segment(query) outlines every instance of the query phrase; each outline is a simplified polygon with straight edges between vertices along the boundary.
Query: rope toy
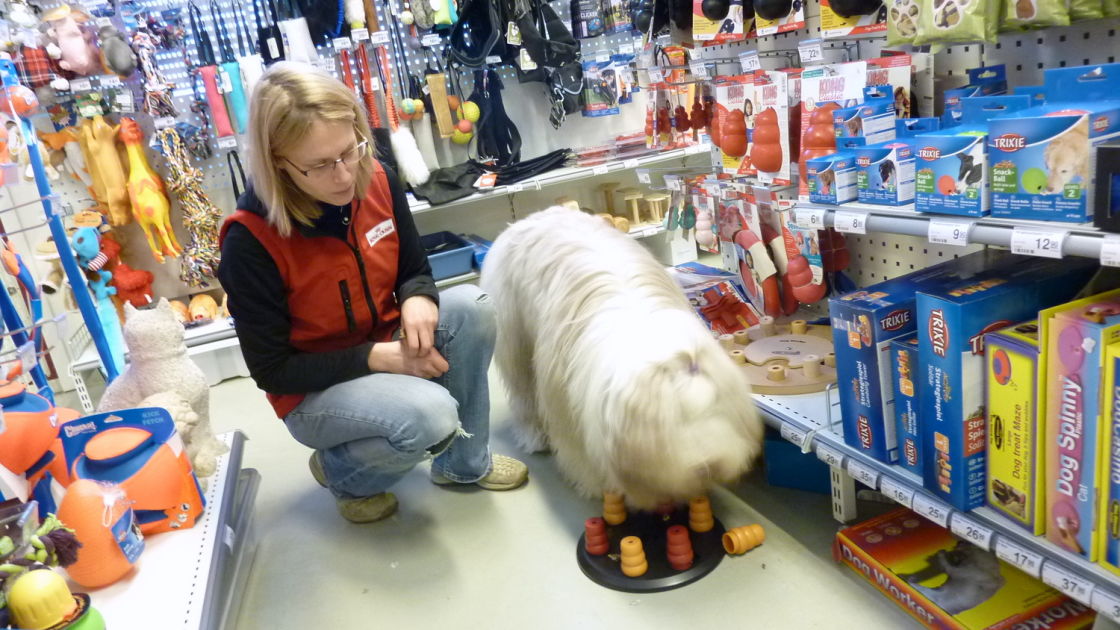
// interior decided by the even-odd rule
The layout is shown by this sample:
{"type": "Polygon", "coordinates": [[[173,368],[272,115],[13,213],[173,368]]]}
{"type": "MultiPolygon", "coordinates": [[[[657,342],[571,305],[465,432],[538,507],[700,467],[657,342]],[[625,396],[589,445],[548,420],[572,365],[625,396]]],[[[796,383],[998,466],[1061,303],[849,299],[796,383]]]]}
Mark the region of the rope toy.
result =
{"type": "Polygon", "coordinates": [[[168,176],[165,181],[168,188],[177,198],[183,209],[183,223],[190,236],[190,241],[180,257],[180,280],[192,287],[208,287],[207,278],[216,278],[220,257],[220,250],[218,242],[219,229],[222,213],[210,200],[203,188],[201,171],[192,166],[183,139],[175,128],[166,128],[157,133],[156,139],[167,164],[168,176]]]}
{"type": "Polygon", "coordinates": [[[132,37],[132,44],[139,60],[139,65],[141,73],[144,78],[144,100],[143,111],[154,117],[177,117],[179,114],[171,100],[171,91],[175,86],[165,78],[155,61],[155,54],[160,43],[154,36],[142,30],[137,30],[132,37]]]}

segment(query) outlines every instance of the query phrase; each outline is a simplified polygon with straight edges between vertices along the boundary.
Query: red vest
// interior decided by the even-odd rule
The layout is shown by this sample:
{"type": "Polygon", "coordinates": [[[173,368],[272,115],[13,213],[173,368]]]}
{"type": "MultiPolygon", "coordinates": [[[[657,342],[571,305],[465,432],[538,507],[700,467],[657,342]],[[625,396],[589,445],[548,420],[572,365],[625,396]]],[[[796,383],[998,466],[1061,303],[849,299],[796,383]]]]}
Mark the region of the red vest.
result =
{"type": "MultiPolygon", "coordinates": [[[[400,311],[394,293],[398,270],[399,241],[388,182],[380,165],[376,167],[364,198],[354,201],[349,234],[346,242],[332,236],[304,236],[295,227],[289,237],[281,237],[265,218],[245,210],[237,210],[224,221],[221,237],[234,221],[247,227],[273,258],[286,287],[291,324],[290,343],[301,352],[324,352],[344,349],[370,341],[389,341],[399,324],[400,311]]],[[[268,393],[268,399],[281,419],[303,401],[304,394],[277,395],[268,393]]]]}

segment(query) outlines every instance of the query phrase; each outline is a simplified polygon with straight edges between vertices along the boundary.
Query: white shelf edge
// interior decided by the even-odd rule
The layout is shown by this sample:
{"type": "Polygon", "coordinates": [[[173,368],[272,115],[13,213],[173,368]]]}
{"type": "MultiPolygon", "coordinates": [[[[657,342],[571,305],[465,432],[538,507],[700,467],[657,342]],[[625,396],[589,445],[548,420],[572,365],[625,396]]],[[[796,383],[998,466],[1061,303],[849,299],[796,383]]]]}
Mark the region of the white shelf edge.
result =
{"type": "Polygon", "coordinates": [[[476,271],[473,270],[467,273],[442,279],[435,282],[437,288],[443,288],[477,279],[481,275],[476,271]]]}
{"type": "MultiPolygon", "coordinates": [[[[535,191],[547,186],[600,176],[607,174],[632,170],[624,164],[632,159],[638,162],[637,168],[675,159],[680,159],[696,154],[682,148],[624,160],[615,160],[602,165],[564,168],[550,171],[518,183],[522,190],[535,191]],[[603,166],[607,167],[607,173],[595,173],[603,166]]],[[[516,185],[512,191],[510,186],[498,186],[487,192],[476,192],[466,197],[443,204],[433,206],[427,202],[419,200],[410,194],[410,208],[413,215],[496,198],[502,198],[517,192],[516,185]]]]}
{"type": "MultiPolygon", "coordinates": [[[[885,478],[941,504],[946,502],[925,489],[918,477],[901,467],[884,463],[868,456],[847,445],[842,436],[827,427],[828,421],[826,394],[822,393],[792,396],[772,396],[755,394],[754,399],[766,424],[780,431],[784,425],[807,437],[803,444],[798,444],[806,454],[812,454],[821,444],[844,455],[840,467],[847,469],[848,462],[854,460],[879,474],[874,490],[879,490],[885,478]]],[[[985,506],[963,513],[994,532],[989,547],[994,550],[998,539],[1007,540],[1043,557],[1041,570],[1050,564],[1087,579],[1094,585],[1085,604],[1108,616],[1108,612],[1094,606],[1093,593],[1099,590],[1120,601],[1120,576],[1115,576],[1096,564],[1058,547],[1044,538],[1036,536],[985,506]]],[[[833,426],[840,423],[838,403],[833,402],[833,426]]],[[[950,512],[946,522],[950,521],[953,515],[961,512],[946,505],[950,512]]]]}
{"type": "Polygon", "coordinates": [[[895,207],[858,203],[850,203],[836,206],[797,201],[794,207],[826,210],[825,227],[833,227],[836,211],[859,212],[867,213],[866,229],[868,233],[877,232],[899,234],[928,238],[929,223],[934,220],[965,221],[973,224],[968,243],[1009,247],[1014,228],[1043,229],[1069,232],[1062,248],[1062,256],[1076,256],[1099,258],[1103,241],[1109,233],[1100,230],[1090,223],[1072,223],[1006,219],[991,216],[979,217],[921,213],[914,210],[912,205],[895,207]]]}

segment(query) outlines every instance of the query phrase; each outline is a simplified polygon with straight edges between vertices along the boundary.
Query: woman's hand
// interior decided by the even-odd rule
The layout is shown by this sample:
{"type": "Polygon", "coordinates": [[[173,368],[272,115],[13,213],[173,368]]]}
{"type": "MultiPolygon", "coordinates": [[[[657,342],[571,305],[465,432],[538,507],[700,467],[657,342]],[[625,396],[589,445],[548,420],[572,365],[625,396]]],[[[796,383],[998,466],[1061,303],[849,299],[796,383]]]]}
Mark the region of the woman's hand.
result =
{"type": "Polygon", "coordinates": [[[413,357],[426,357],[433,350],[435,331],[439,317],[438,306],[429,297],[417,295],[408,298],[401,305],[401,316],[402,338],[404,350],[413,357]]]}
{"type": "Polygon", "coordinates": [[[368,366],[372,372],[384,372],[414,376],[427,379],[437,378],[447,372],[449,365],[445,358],[432,348],[425,356],[416,356],[405,349],[404,342],[400,341],[374,343],[367,360],[368,366]]]}

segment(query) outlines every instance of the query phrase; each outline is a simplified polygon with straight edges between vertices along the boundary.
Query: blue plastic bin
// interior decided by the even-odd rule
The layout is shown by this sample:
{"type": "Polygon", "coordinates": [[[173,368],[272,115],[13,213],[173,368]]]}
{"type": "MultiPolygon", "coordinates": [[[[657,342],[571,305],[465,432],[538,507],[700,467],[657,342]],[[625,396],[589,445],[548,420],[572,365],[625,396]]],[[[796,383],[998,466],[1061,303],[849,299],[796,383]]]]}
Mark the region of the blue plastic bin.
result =
{"type": "Polygon", "coordinates": [[[466,274],[471,271],[474,251],[473,247],[463,239],[452,232],[444,231],[421,236],[421,241],[429,260],[435,281],[466,274]]]}

